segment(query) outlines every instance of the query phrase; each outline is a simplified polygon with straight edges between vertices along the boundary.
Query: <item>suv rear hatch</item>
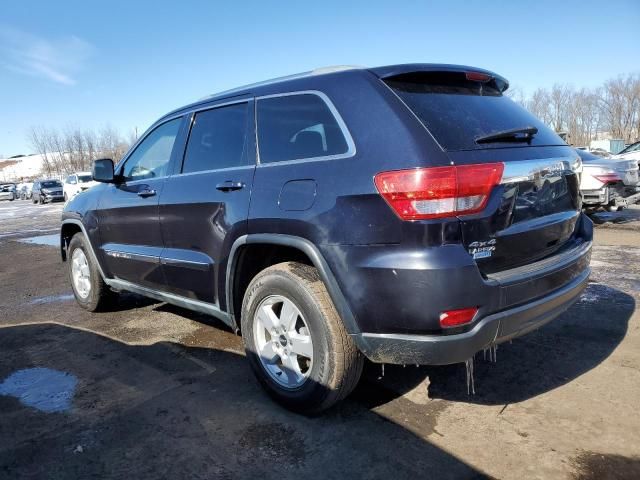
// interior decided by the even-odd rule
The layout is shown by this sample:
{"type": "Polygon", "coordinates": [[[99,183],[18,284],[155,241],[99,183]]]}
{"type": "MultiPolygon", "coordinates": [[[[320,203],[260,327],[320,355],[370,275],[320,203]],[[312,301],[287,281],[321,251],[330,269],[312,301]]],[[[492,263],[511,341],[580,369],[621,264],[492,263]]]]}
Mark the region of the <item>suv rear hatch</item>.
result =
{"type": "Polygon", "coordinates": [[[447,155],[453,166],[504,163],[502,180],[493,189],[484,210],[472,215],[459,216],[464,246],[476,261],[482,273],[489,274],[529,264],[574,246],[582,240],[576,236],[581,207],[577,169],[580,161],[576,153],[538,119],[504,95],[508,84],[506,80],[490,72],[464,67],[440,66],[423,66],[411,71],[388,68],[373,70],[418,119],[447,155]]]}

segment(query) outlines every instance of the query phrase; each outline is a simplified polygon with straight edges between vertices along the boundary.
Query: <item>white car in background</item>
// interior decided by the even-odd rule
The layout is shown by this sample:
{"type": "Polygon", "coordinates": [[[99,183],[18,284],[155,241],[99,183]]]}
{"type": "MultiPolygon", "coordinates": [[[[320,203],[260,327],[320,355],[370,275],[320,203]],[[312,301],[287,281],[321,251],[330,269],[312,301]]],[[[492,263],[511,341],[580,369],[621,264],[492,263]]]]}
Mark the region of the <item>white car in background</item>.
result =
{"type": "Polygon", "coordinates": [[[615,159],[636,160],[640,165],[640,140],[630,145],[617,154],[611,157],[615,159]]]}
{"type": "Polygon", "coordinates": [[[64,182],[63,189],[64,198],[65,202],[71,199],[77,194],[90,188],[98,184],[98,182],[93,181],[91,172],[77,172],[68,176],[64,182]]]}
{"type": "Polygon", "coordinates": [[[582,171],[580,185],[584,208],[592,210],[602,207],[610,211],[617,211],[640,201],[640,186],[639,169],[637,161],[624,158],[601,158],[591,153],[578,149],[577,151],[582,161],[582,171]]]}

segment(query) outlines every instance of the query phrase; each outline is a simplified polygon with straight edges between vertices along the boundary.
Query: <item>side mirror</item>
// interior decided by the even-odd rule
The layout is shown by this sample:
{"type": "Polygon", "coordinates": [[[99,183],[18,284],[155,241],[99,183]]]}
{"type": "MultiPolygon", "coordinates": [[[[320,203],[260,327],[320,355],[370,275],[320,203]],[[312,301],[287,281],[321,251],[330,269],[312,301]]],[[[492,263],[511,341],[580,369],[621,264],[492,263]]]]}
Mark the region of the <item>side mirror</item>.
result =
{"type": "Polygon", "coordinates": [[[92,179],[98,182],[109,183],[115,183],[114,172],[114,165],[113,160],[109,159],[98,159],[93,162],[92,173],[92,179]]]}

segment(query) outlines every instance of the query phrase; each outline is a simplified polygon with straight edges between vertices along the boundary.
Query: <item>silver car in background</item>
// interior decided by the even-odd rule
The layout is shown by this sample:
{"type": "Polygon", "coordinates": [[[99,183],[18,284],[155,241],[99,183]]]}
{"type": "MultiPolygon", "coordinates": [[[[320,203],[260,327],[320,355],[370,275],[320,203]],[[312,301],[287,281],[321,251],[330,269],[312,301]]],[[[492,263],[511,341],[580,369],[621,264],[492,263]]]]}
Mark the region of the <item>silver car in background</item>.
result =
{"type": "Polygon", "coordinates": [[[611,211],[616,211],[640,201],[640,192],[639,169],[637,161],[621,158],[603,158],[586,151],[576,149],[582,160],[583,169],[581,177],[580,188],[583,199],[583,205],[585,209],[596,209],[601,207],[611,211]]]}

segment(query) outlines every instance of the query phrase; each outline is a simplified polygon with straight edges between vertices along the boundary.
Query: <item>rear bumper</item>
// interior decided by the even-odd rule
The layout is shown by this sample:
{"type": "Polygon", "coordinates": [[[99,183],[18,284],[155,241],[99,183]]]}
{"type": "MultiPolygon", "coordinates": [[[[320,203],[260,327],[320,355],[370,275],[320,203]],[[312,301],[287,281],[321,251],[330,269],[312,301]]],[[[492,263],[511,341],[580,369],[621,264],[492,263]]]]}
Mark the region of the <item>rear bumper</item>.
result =
{"type": "Polygon", "coordinates": [[[602,189],[596,190],[585,190],[581,191],[583,198],[583,204],[587,206],[606,206],[612,203],[618,206],[629,206],[640,202],[640,187],[618,185],[612,186],[605,185],[602,189]]]}
{"type": "Polygon", "coordinates": [[[573,239],[554,255],[530,264],[483,276],[469,253],[460,245],[446,245],[431,248],[397,245],[325,247],[324,253],[356,321],[357,329],[349,331],[360,350],[372,361],[387,363],[445,364],[463,361],[479,350],[526,333],[553,319],[574,302],[588,281],[593,233],[592,222],[582,214],[576,225],[573,239]],[[443,330],[439,321],[440,312],[477,306],[478,312],[472,324],[443,330]]]}
{"type": "Polygon", "coordinates": [[[471,357],[478,351],[523,335],[538,328],[556,318],[574,303],[588,283],[590,268],[586,268],[581,274],[563,287],[546,296],[526,304],[487,316],[480,320],[470,331],[459,334],[449,335],[367,334],[369,333],[353,334],[354,339],[362,352],[372,361],[376,363],[442,365],[463,362],[471,357]]]}

